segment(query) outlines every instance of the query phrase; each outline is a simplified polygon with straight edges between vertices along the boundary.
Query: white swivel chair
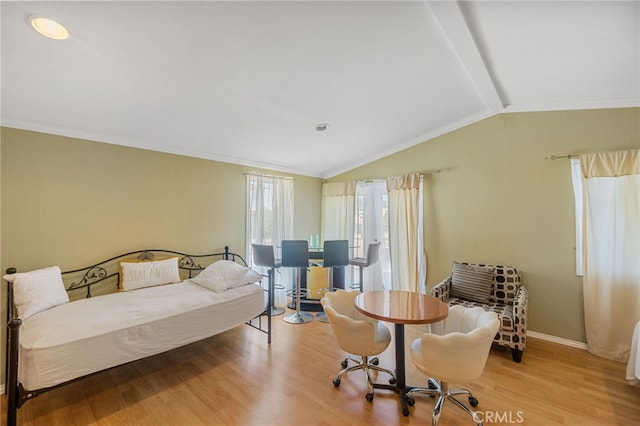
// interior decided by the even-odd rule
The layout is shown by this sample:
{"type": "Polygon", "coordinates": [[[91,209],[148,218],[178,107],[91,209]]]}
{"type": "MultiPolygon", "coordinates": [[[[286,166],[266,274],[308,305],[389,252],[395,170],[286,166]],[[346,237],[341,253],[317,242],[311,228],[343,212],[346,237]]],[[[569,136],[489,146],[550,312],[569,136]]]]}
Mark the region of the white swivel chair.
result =
{"type": "Polygon", "coordinates": [[[410,352],[412,359],[417,368],[428,377],[428,388],[414,388],[406,393],[407,404],[411,406],[415,404],[414,394],[424,394],[438,396],[432,415],[432,426],[438,425],[442,407],[446,401],[450,401],[469,414],[478,425],[482,425],[482,421],[478,415],[454,396],[459,395],[466,395],[472,408],[478,405],[478,400],[466,389],[450,390],[448,384],[452,382],[461,383],[473,381],[480,377],[484,369],[493,339],[500,325],[497,315],[493,312],[489,312],[479,307],[467,308],[460,305],[450,306],[448,316],[445,320],[429,325],[430,332],[413,341],[410,352]]]}
{"type": "Polygon", "coordinates": [[[268,276],[269,294],[269,305],[272,316],[283,314],[286,310],[284,308],[275,306],[274,299],[276,289],[283,290],[284,286],[275,284],[275,270],[281,267],[283,263],[279,260],[275,259],[274,249],[273,245],[252,244],[252,248],[254,265],[269,268],[268,276]]]}
{"type": "Polygon", "coordinates": [[[376,241],[369,244],[367,250],[366,257],[356,257],[349,259],[349,265],[355,266],[359,268],[359,282],[351,285],[351,289],[358,289],[361,293],[363,290],[363,269],[378,262],[379,258],[380,241],[376,241]]]}
{"type": "MultiPolygon", "coordinates": [[[[321,293],[329,291],[334,291],[338,289],[334,285],[334,272],[336,267],[346,267],[349,263],[348,244],[348,240],[328,240],[323,242],[323,255],[322,268],[329,268],[329,287],[320,290],[321,293]]],[[[321,312],[316,315],[316,319],[322,322],[329,322],[325,312],[321,312]]]]}
{"type": "Polygon", "coordinates": [[[361,292],[355,291],[347,291],[340,289],[334,292],[326,292],[320,302],[323,307],[338,343],[341,349],[353,355],[360,356],[361,360],[347,356],[341,363],[342,369],[333,380],[334,386],[339,387],[343,376],[350,371],[363,370],[367,381],[367,393],[365,397],[370,403],[373,399],[374,389],[370,369],[386,373],[391,376],[390,383],[395,383],[396,379],[395,374],[390,370],[378,367],[378,358],[368,358],[382,353],[389,345],[391,341],[391,334],[388,328],[374,319],[361,314],[355,309],[354,299],[361,292]],[[348,367],[351,360],[355,365],[348,367]]]}
{"type": "Polygon", "coordinates": [[[301,288],[302,271],[307,269],[309,265],[308,241],[304,240],[282,240],[282,266],[285,267],[297,268],[295,284],[295,288],[292,292],[292,297],[295,302],[296,311],[294,313],[287,315],[283,318],[286,322],[294,324],[302,324],[313,320],[313,315],[307,312],[301,312],[301,299],[306,296],[306,290],[301,288]]]}

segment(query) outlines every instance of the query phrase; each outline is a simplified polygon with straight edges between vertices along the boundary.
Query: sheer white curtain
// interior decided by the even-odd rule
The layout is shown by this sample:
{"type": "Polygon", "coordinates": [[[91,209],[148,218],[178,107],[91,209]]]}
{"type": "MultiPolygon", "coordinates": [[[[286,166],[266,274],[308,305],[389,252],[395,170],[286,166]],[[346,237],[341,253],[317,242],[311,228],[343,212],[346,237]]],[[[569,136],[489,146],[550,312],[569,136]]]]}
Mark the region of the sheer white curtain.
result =
{"type": "Polygon", "coordinates": [[[576,251],[576,275],[583,276],[583,224],[582,220],[583,216],[583,191],[581,166],[579,158],[571,158],[571,172],[574,194],[575,218],[576,251]]]}
{"type": "MultiPolygon", "coordinates": [[[[390,268],[387,232],[387,218],[385,214],[387,207],[386,185],[384,181],[374,182],[332,182],[323,184],[322,212],[321,219],[323,240],[334,239],[348,239],[352,248],[351,256],[365,257],[368,244],[374,241],[381,241],[381,245],[378,263],[364,269],[363,284],[363,290],[367,291],[375,289],[390,289],[390,268]]],[[[347,284],[357,281],[358,275],[354,268],[350,267],[347,273],[347,284]]]]}
{"type": "Polygon", "coordinates": [[[357,186],[356,207],[356,229],[355,234],[356,256],[365,257],[369,243],[380,240],[379,262],[364,269],[363,274],[363,291],[391,289],[391,269],[389,251],[388,226],[387,216],[388,208],[388,199],[385,181],[375,181],[371,182],[358,182],[357,186]]]}
{"type": "MultiPolygon", "coordinates": [[[[350,248],[354,243],[354,213],[356,186],[355,182],[328,182],[323,184],[322,188],[321,213],[321,241],[348,239],[350,248]]],[[[349,277],[353,276],[349,272],[352,268],[349,266],[345,268],[345,289],[349,289],[349,285],[353,282],[349,277]]]]}
{"type": "MultiPolygon", "coordinates": [[[[293,180],[289,178],[283,178],[255,175],[247,175],[247,207],[246,230],[246,248],[247,262],[252,265],[253,259],[251,243],[274,245],[276,257],[279,257],[279,250],[282,240],[293,238],[294,215],[293,211],[294,201],[294,193],[293,180]]],[[[292,279],[287,267],[283,269],[281,279],[276,278],[276,282],[285,286],[284,290],[276,290],[275,299],[275,305],[284,305],[286,301],[285,290],[292,286],[292,279]]]]}
{"type": "Polygon", "coordinates": [[[402,176],[391,177],[386,180],[387,185],[389,209],[389,231],[391,263],[391,280],[393,289],[403,290],[426,293],[425,281],[426,277],[426,261],[423,248],[423,180],[421,174],[411,174],[402,176]]]}
{"type": "Polygon", "coordinates": [[[329,182],[323,184],[322,188],[321,215],[321,234],[322,240],[348,239],[351,247],[353,245],[354,225],[354,211],[356,190],[356,186],[355,182],[329,182]]]}
{"type": "Polygon", "coordinates": [[[628,357],[634,326],[640,319],[640,150],[580,155],[583,183],[584,303],[585,309],[585,324],[588,350],[598,356],[623,361],[628,357]]]}

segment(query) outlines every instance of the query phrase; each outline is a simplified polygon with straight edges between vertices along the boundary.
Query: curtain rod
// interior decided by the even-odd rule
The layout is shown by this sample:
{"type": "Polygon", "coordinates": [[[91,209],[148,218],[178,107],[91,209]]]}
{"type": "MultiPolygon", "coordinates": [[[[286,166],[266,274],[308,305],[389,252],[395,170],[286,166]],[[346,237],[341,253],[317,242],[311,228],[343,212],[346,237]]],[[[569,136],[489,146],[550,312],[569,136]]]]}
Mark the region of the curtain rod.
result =
{"type": "MultiPolygon", "coordinates": [[[[566,158],[567,159],[579,158],[581,154],[569,154],[567,155],[558,156],[554,155],[549,155],[551,156],[544,158],[547,160],[551,160],[562,159],[566,158]]],[[[607,152],[621,152],[619,151],[604,151],[607,152]]]]}
{"type": "MultiPolygon", "coordinates": [[[[430,170],[417,173],[419,174],[421,179],[424,178],[424,175],[437,174],[438,174],[444,171],[443,170],[437,169],[433,170],[430,170]]],[[[366,179],[357,180],[358,182],[362,182],[367,183],[384,181],[387,179],[385,178],[364,178],[366,179]]],[[[413,173],[407,173],[407,175],[411,174],[413,173]]]]}
{"type": "Polygon", "coordinates": [[[554,155],[550,155],[550,156],[545,158],[545,160],[550,160],[565,159],[563,158],[569,159],[573,158],[577,158],[580,156],[577,154],[570,154],[568,155],[558,156],[554,155]]]}
{"type": "Polygon", "coordinates": [[[294,180],[294,178],[289,176],[282,176],[278,175],[264,174],[252,172],[247,172],[249,173],[244,173],[245,176],[252,176],[263,177],[279,179],[292,180],[294,180]]]}

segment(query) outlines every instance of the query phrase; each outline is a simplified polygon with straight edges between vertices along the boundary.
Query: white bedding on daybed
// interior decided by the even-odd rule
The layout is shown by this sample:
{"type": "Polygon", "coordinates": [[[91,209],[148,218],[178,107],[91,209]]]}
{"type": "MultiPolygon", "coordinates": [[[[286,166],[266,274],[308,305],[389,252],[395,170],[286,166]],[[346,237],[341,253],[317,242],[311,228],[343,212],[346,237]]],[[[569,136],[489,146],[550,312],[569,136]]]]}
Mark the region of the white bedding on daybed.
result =
{"type": "Polygon", "coordinates": [[[34,390],[53,386],[88,374],[175,348],[212,336],[237,326],[262,313],[265,306],[264,291],[259,285],[251,284],[229,289],[218,293],[186,280],[181,283],[171,284],[83,299],[60,305],[36,314],[24,320],[20,329],[19,366],[18,379],[26,390],[34,390]]]}

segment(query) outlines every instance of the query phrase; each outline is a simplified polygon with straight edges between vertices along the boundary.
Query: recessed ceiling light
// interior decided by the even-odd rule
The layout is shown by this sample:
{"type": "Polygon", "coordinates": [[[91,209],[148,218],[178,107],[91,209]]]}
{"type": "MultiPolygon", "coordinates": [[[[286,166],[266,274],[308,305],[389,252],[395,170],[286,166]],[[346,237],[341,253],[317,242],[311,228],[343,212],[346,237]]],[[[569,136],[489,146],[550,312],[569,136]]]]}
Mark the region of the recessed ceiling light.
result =
{"type": "Polygon", "coordinates": [[[53,20],[45,18],[38,18],[40,17],[31,19],[31,24],[34,29],[44,36],[52,39],[59,40],[63,40],[68,38],[69,34],[66,28],[57,22],[53,20]]]}
{"type": "Polygon", "coordinates": [[[320,132],[325,131],[329,128],[329,124],[325,123],[321,123],[323,124],[319,124],[316,126],[316,130],[320,132]]]}

